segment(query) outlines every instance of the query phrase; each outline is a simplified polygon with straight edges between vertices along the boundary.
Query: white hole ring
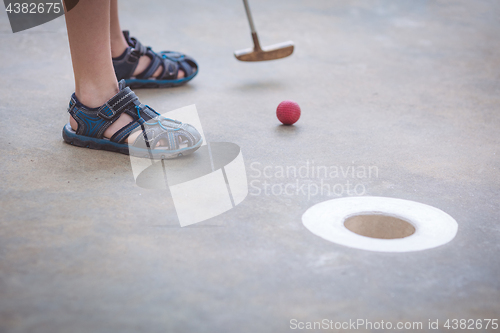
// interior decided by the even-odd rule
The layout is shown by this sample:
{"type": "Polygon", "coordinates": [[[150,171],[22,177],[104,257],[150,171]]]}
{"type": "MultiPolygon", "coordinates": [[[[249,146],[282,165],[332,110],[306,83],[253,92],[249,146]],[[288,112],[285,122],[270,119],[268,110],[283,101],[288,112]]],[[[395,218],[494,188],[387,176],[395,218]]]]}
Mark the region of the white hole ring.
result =
{"type": "Polygon", "coordinates": [[[412,201],[394,198],[382,197],[368,197],[348,197],[330,200],[319,203],[309,208],[302,216],[302,221],[305,227],[314,234],[329,241],[346,246],[359,249],[382,252],[407,252],[425,250],[446,244],[455,237],[458,229],[458,224],[451,216],[435,207],[412,201]],[[349,217],[361,214],[379,214],[391,216],[408,221],[415,227],[415,233],[405,238],[389,239],[380,239],[361,236],[347,229],[344,225],[344,221],[349,217]]]}

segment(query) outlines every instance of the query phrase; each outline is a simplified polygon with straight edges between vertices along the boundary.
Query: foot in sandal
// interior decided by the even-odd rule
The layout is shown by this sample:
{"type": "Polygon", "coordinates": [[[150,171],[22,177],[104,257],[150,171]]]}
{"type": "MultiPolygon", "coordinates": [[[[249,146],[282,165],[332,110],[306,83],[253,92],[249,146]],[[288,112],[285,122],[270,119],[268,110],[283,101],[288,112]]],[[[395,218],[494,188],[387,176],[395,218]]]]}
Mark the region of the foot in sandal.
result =
{"type": "Polygon", "coordinates": [[[112,52],[120,54],[113,58],[113,66],[118,80],[124,79],[126,84],[132,88],[162,88],[178,86],[184,84],[194,78],[198,72],[198,65],[192,58],[178,52],[170,51],[164,51],[157,53],[153,52],[151,47],[145,47],[135,38],[130,36],[128,31],[123,31],[122,47],[112,52]]]}
{"type": "Polygon", "coordinates": [[[148,106],[141,103],[133,91],[125,85],[125,80],[120,80],[119,85],[119,92],[100,107],[90,108],[79,102],[75,94],[71,98],[68,110],[70,114],[70,121],[63,129],[63,135],[64,141],[75,146],[117,152],[134,156],[155,159],[165,159],[174,158],[192,153],[198,149],[202,143],[201,135],[193,126],[171,119],[162,116],[148,106]]]}

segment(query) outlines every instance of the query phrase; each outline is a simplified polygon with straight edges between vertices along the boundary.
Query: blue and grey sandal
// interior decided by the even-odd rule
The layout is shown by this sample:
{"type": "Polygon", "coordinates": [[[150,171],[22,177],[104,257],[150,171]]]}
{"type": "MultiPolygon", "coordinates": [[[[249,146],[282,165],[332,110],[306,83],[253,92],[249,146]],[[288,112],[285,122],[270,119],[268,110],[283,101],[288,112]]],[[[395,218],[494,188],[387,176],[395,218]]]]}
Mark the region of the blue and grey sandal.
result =
{"type": "Polygon", "coordinates": [[[120,83],[120,92],[99,108],[89,108],[80,103],[74,93],[70,101],[68,111],[78,124],[77,131],[73,130],[68,122],[62,132],[64,141],[75,146],[117,152],[134,156],[155,159],[169,159],[189,154],[197,150],[202,145],[202,138],[199,132],[192,126],[162,116],[148,106],[140,103],[138,98],[130,88],[125,86],[124,79],[120,83]],[[119,130],[109,139],[103,136],[106,129],[124,113],[128,114],[134,120],[119,130]],[[127,143],[127,138],[137,131],[142,131],[142,135],[138,135],[137,139],[132,143],[127,143]]]}
{"type": "Polygon", "coordinates": [[[198,72],[198,65],[193,59],[181,53],[170,51],[163,51],[159,53],[153,52],[151,48],[143,46],[137,39],[130,36],[128,31],[123,31],[124,36],[129,46],[122,55],[113,59],[113,64],[118,81],[124,79],[127,85],[133,88],[164,88],[178,86],[184,84],[194,78],[198,72]],[[144,55],[148,56],[151,60],[149,66],[141,73],[133,77],[133,74],[139,62],[139,58],[144,55]],[[155,78],[151,76],[161,67],[162,69],[161,74],[155,78]],[[178,78],[179,69],[186,73],[184,78],[178,78]]]}

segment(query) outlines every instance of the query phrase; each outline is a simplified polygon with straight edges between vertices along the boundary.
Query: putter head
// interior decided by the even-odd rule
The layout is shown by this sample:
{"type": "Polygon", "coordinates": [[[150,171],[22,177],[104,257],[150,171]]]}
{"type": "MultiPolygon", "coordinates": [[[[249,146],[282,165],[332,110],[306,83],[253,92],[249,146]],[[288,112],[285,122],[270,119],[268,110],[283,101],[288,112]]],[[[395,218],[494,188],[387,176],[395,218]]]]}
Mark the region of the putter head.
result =
{"type": "Polygon", "coordinates": [[[244,61],[262,61],[273,60],[283,58],[288,56],[292,54],[294,50],[294,43],[291,41],[281,43],[272,45],[262,49],[257,45],[257,47],[237,51],[233,52],[237,60],[244,61]]]}

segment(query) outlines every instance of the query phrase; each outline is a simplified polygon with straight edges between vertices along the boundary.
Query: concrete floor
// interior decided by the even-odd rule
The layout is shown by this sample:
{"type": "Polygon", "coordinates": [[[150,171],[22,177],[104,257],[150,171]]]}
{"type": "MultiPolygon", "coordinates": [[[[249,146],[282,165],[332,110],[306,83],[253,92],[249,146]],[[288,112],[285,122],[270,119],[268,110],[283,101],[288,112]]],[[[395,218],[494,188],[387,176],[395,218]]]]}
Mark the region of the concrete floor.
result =
{"type": "Polygon", "coordinates": [[[252,45],[242,5],[239,1],[155,1],[121,1],[121,23],[144,43],[155,48],[184,51],[199,60],[200,74],[189,84],[178,89],[137,91],[141,100],[163,113],[192,103],[197,106],[208,141],[231,141],[241,146],[250,182],[276,184],[321,180],[315,177],[289,178],[256,176],[265,166],[299,166],[376,167],[379,175],[365,178],[347,176],[325,180],[333,184],[350,182],[366,195],[402,198],[435,206],[453,216],[460,226],[455,240],[435,249],[409,253],[380,253],[357,250],[325,241],[302,227],[301,216],[310,206],[338,195],[258,195],[254,185],[245,201],[229,212],[191,227],[180,228],[169,192],[142,189],[135,185],[128,156],[72,147],[62,142],[61,131],[67,120],[66,107],[74,86],[64,18],[24,32],[12,34],[4,11],[0,12],[0,180],[0,332],[288,332],[291,318],[304,322],[328,319],[337,322],[360,319],[388,322],[423,322],[425,332],[429,321],[439,320],[440,331],[450,332],[442,326],[447,319],[500,318],[499,206],[500,198],[499,110],[500,106],[500,2],[489,0],[428,1],[424,0],[277,1],[251,0],[251,5],[263,46],[292,39],[296,44],[295,55],[280,61],[250,64],[236,62],[231,52],[252,45]],[[284,99],[295,99],[302,107],[302,117],[294,127],[279,126],[274,114],[277,104],[284,99]]]}

